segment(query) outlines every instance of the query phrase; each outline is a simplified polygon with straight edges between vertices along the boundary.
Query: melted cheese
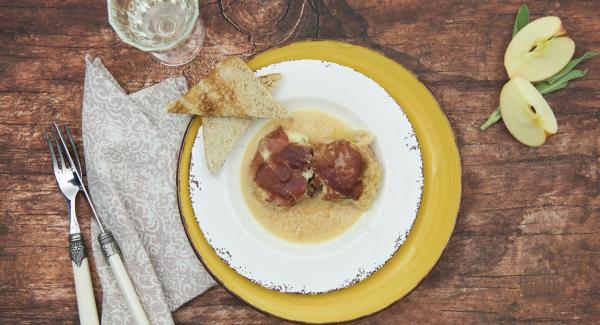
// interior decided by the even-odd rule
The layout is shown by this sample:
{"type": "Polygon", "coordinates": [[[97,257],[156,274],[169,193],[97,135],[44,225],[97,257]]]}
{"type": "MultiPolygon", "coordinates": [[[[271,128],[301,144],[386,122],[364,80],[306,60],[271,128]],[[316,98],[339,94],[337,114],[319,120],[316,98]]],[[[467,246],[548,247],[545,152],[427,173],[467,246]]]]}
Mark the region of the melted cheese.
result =
{"type": "MultiPolygon", "coordinates": [[[[255,219],[265,228],[274,235],[288,241],[300,243],[312,243],[324,241],[336,237],[350,228],[372,204],[377,195],[381,171],[379,165],[375,159],[369,146],[373,138],[368,131],[353,131],[341,121],[331,115],[316,111],[303,110],[291,113],[289,118],[282,120],[273,120],[260,130],[250,142],[242,160],[241,182],[245,200],[248,207],[255,219]],[[281,208],[264,201],[264,193],[255,185],[249,172],[249,166],[257,150],[258,142],[279,125],[283,126],[291,141],[301,143],[329,142],[341,138],[340,134],[356,143],[367,163],[363,179],[364,186],[363,193],[358,201],[348,200],[329,201],[313,198],[303,200],[295,206],[287,208],[281,208]],[[365,138],[370,141],[366,143],[365,138]]],[[[308,179],[313,176],[310,171],[303,176],[308,179]]]]}

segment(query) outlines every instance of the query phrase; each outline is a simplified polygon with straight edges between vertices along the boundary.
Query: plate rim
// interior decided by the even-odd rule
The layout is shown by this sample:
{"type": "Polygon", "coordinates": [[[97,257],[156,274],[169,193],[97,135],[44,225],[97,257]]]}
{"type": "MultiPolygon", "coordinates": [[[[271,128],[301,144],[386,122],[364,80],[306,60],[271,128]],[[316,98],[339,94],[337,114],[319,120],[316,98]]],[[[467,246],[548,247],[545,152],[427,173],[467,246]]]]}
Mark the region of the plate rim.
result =
{"type": "MultiPolygon", "coordinates": [[[[366,279],[385,265],[408,238],[416,219],[423,195],[424,183],[422,153],[414,128],[400,105],[381,85],[365,74],[350,67],[330,60],[308,59],[290,59],[267,65],[257,69],[256,74],[280,72],[294,79],[294,74],[323,74],[314,78],[326,83],[338,78],[355,78],[357,83],[341,83],[342,87],[316,96],[315,98],[330,100],[345,109],[341,112],[335,112],[310,106],[309,110],[316,110],[347,123],[343,113],[352,113],[362,123],[369,118],[363,115],[377,116],[371,122],[371,127],[354,125],[354,129],[369,129],[378,138],[380,154],[390,150],[396,153],[389,156],[393,160],[381,159],[382,171],[380,184],[385,179],[387,184],[386,197],[379,205],[371,221],[361,228],[355,228],[352,224],[347,230],[361,229],[359,240],[351,240],[353,248],[333,249],[344,251],[328,255],[328,265],[325,269],[315,260],[286,260],[278,273],[285,274],[301,268],[304,276],[273,280],[277,275],[271,275],[260,269],[260,265],[267,265],[278,258],[278,253],[257,253],[261,249],[248,241],[245,232],[239,235],[236,221],[230,226],[234,228],[224,234],[230,239],[223,239],[218,233],[227,226],[219,221],[224,218],[214,218],[201,213],[196,218],[204,237],[212,248],[228,266],[247,279],[268,289],[280,292],[313,295],[331,292],[349,287],[366,279]],[[340,91],[349,91],[351,86],[354,92],[366,92],[370,96],[362,104],[353,106],[348,100],[348,96],[340,91]],[[377,129],[385,124],[386,120],[392,122],[387,126],[394,129],[381,134],[377,129]],[[327,285],[315,285],[318,279],[326,279],[327,285]],[[306,272],[313,272],[314,280],[306,277],[306,272]],[[246,262],[239,262],[239,255],[245,256],[246,262]],[[401,197],[404,203],[400,205],[395,204],[401,197]],[[393,168],[398,164],[403,164],[403,168],[393,168]],[[240,246],[246,247],[247,251],[240,250],[240,246]],[[393,180],[403,179],[400,183],[393,180]],[[368,245],[371,249],[361,248],[368,245]],[[339,101],[335,98],[345,98],[339,101]]],[[[223,193],[232,187],[221,171],[220,181],[215,182],[211,174],[204,166],[202,148],[201,131],[198,132],[192,147],[192,161],[189,169],[190,179],[200,180],[203,186],[189,186],[194,211],[202,211],[207,208],[202,202],[207,198],[219,199],[210,193],[215,186],[217,193],[223,193]],[[212,189],[207,193],[203,188],[212,189]]],[[[282,85],[279,99],[285,101],[289,99],[315,95],[321,87],[300,91],[282,85]]],[[[252,130],[249,137],[251,142],[267,123],[261,122],[252,130]]],[[[210,213],[224,216],[227,212],[213,206],[210,213]]],[[[238,167],[238,157],[229,157],[234,158],[231,165],[238,167]]],[[[248,141],[248,133],[237,141],[248,141]]],[[[299,106],[291,104],[292,111],[299,106]]],[[[238,175],[234,173],[233,179],[239,179],[238,175]]],[[[302,103],[300,110],[307,110],[302,103]]],[[[247,154],[244,147],[241,156],[247,154]]],[[[234,199],[228,203],[238,202],[234,199]]]]}
{"type": "MultiPolygon", "coordinates": [[[[448,128],[451,138],[452,150],[456,155],[458,166],[458,185],[459,189],[456,203],[455,212],[451,214],[452,222],[443,245],[435,257],[435,261],[426,272],[422,273],[417,281],[411,284],[412,288],[389,301],[386,305],[381,307],[377,306],[371,311],[361,315],[332,319],[325,316],[318,320],[313,317],[299,319],[289,318],[261,308],[245,299],[233,289],[229,287],[211,270],[202,256],[192,237],[190,227],[197,226],[201,241],[206,241],[196,221],[195,215],[191,206],[191,202],[183,202],[182,191],[187,185],[189,177],[189,166],[191,158],[191,148],[201,124],[201,118],[196,116],[191,119],[182,138],[178,157],[176,179],[178,206],[181,221],[187,237],[194,252],[205,269],[217,283],[233,296],[242,301],[253,309],[266,315],[283,320],[307,324],[319,324],[349,322],[365,318],[378,313],[392,306],[412,293],[427,277],[439,262],[447,247],[456,226],[462,207],[464,195],[464,178],[462,156],[454,130],[443,107],[434,95],[430,88],[425,84],[411,71],[379,49],[375,49],[353,42],[335,40],[301,39],[280,44],[255,54],[248,58],[247,63],[250,65],[264,54],[287,47],[302,46],[318,46],[345,47],[365,52],[372,58],[387,60],[391,64],[409,75],[416,83],[416,87],[423,87],[435,104],[436,108],[440,111],[443,122],[448,128]],[[186,148],[189,153],[185,158],[186,148]],[[185,203],[189,207],[183,207],[185,203]],[[186,211],[186,208],[192,212],[186,211]]],[[[235,273],[253,286],[257,286],[261,289],[272,291],[273,290],[261,287],[240,275],[235,273]]],[[[377,80],[366,73],[360,72],[365,75],[379,84],[377,80]]],[[[297,294],[284,293],[273,291],[276,294],[293,295],[297,294]]],[[[396,256],[402,250],[398,249],[394,254],[392,258],[396,256]]],[[[219,258],[219,262],[224,264],[228,268],[227,264],[219,258]]],[[[328,60],[323,58],[308,58],[319,60],[328,60]]],[[[331,61],[346,66],[345,63],[331,61]]],[[[264,67],[257,64],[256,69],[264,67]]],[[[423,153],[423,163],[425,163],[425,157],[423,153]]],[[[418,222],[418,214],[414,224],[418,222]]],[[[387,92],[387,87],[381,86],[387,92]]],[[[322,294],[308,296],[316,297],[322,294]]],[[[294,60],[293,57],[286,60],[294,60]]],[[[390,263],[386,263],[383,269],[390,263]]],[[[345,289],[333,292],[345,291],[345,289]]],[[[329,292],[322,295],[332,294],[329,292]]],[[[399,103],[398,106],[405,107],[399,103]]],[[[189,192],[187,197],[189,201],[189,192]]]]}

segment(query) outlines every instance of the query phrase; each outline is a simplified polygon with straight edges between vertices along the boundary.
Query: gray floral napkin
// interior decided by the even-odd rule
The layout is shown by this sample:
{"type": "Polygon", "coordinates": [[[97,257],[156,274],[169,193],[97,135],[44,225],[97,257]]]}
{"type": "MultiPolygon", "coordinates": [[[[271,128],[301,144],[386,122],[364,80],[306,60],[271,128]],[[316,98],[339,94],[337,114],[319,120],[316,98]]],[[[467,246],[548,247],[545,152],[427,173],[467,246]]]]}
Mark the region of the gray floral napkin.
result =
{"type": "MultiPolygon", "coordinates": [[[[181,140],[189,120],[188,116],[166,114],[163,109],[166,103],[177,98],[187,91],[185,77],[171,78],[138,92],[127,95],[97,57],[94,61],[87,56],[83,102],[82,128],[87,177],[90,192],[100,217],[119,243],[128,272],[150,321],[154,324],[173,324],[171,312],[215,284],[199,262],[188,241],[181,222],[177,203],[176,184],[177,159],[181,140]]],[[[103,291],[102,314],[102,324],[132,324],[133,320],[109,267],[106,263],[96,239],[99,231],[97,224],[92,221],[93,253],[103,291]]]]}

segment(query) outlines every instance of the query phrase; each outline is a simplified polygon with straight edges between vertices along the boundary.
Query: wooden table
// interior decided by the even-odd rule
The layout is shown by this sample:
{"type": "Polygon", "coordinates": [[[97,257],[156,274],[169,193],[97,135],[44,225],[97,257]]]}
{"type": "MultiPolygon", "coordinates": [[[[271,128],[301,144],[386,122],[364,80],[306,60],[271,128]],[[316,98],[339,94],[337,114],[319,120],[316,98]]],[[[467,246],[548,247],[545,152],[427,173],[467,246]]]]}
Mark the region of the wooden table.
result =
{"type": "MultiPolygon", "coordinates": [[[[0,324],[79,322],[70,263],[67,252],[65,204],[54,183],[47,148],[41,133],[54,119],[71,124],[80,135],[84,55],[98,56],[128,92],[136,91],[171,76],[186,75],[191,86],[218,60],[226,55],[249,56],[278,43],[303,38],[340,39],[377,49],[406,66],[429,86],[444,108],[455,130],[464,162],[464,198],[456,229],[439,264],[414,292],[385,311],[360,322],[364,324],[518,322],[568,322],[587,323],[600,320],[600,99],[600,57],[583,64],[591,70],[586,78],[572,82],[568,89],[546,96],[559,121],[559,133],[540,148],[528,148],[515,141],[501,123],[483,133],[477,128],[498,103],[499,91],[507,79],[503,64],[503,53],[510,39],[513,21],[520,1],[305,1],[275,1],[258,4],[243,1],[218,3],[201,0],[201,15],[206,27],[206,46],[192,63],[179,68],[169,68],[154,62],[150,56],[122,43],[108,24],[106,2],[77,0],[57,1],[3,0],[0,9],[0,324]],[[279,22],[280,32],[265,32],[279,22]]],[[[214,288],[175,311],[174,318],[180,324],[281,323],[252,309],[220,288],[214,288]]],[[[560,15],[577,46],[577,54],[600,47],[600,1],[532,1],[528,2],[533,17],[560,15]]],[[[78,207],[83,230],[89,243],[90,212],[81,200],[78,207]]],[[[98,303],[102,293],[96,273],[92,274],[98,303]]]]}

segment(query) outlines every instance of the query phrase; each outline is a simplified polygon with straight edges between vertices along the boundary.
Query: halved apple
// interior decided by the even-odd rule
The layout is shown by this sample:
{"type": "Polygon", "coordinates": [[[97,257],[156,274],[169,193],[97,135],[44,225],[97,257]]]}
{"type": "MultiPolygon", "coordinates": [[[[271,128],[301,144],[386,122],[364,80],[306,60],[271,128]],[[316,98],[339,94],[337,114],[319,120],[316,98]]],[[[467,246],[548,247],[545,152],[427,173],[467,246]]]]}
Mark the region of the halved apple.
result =
{"type": "Polygon", "coordinates": [[[519,77],[510,80],[503,88],[500,97],[500,106],[502,118],[510,133],[519,141],[529,146],[538,146],[544,143],[547,137],[551,134],[555,134],[558,128],[557,121],[552,110],[540,92],[528,81],[519,77]]]}
{"type": "Polygon", "coordinates": [[[504,62],[509,78],[520,77],[532,82],[540,81],[548,78],[552,76],[562,69],[571,59],[575,51],[575,44],[573,40],[566,36],[560,18],[553,16],[549,16],[534,20],[521,29],[514,37],[509,44],[505,53],[504,62]]]}

